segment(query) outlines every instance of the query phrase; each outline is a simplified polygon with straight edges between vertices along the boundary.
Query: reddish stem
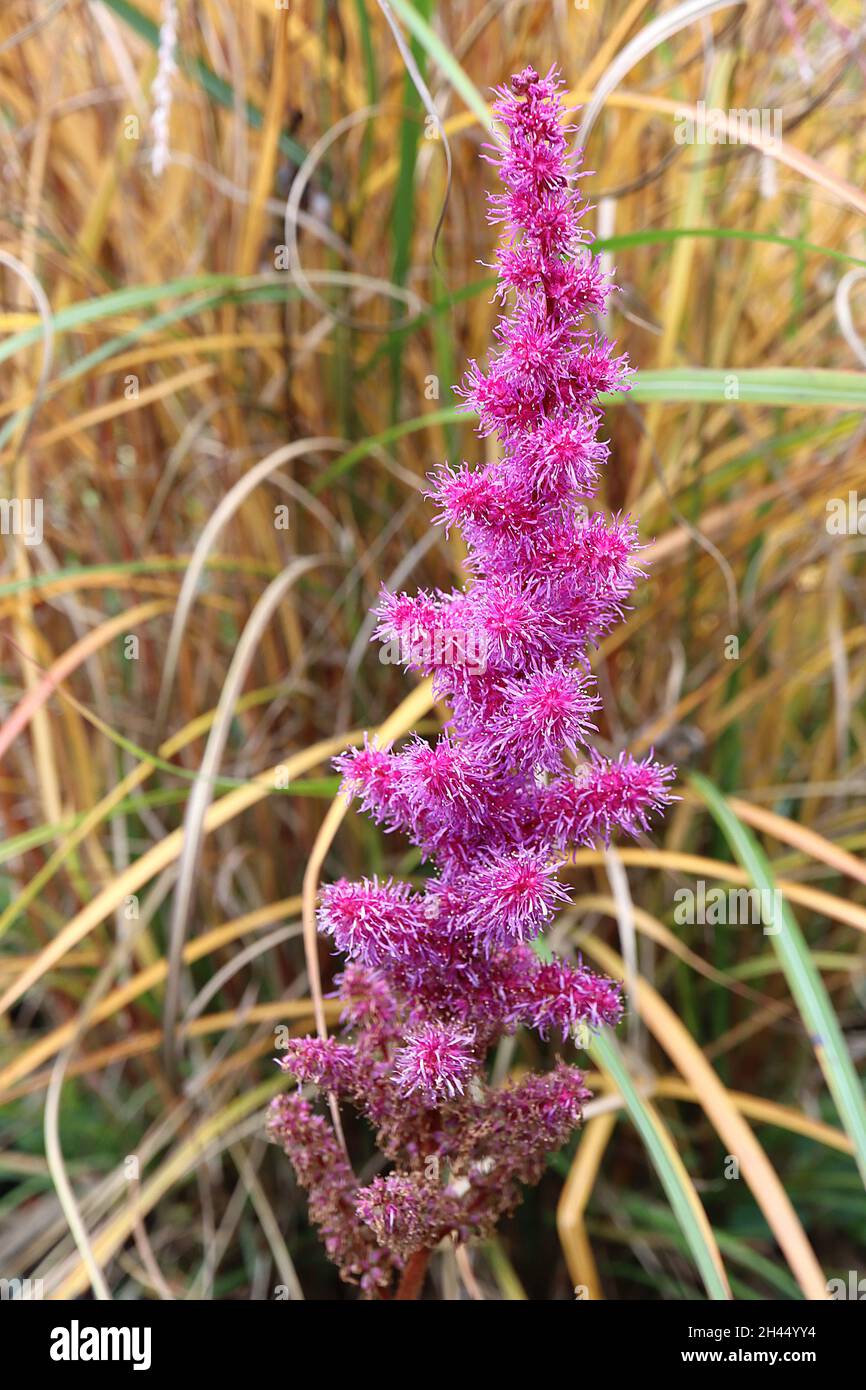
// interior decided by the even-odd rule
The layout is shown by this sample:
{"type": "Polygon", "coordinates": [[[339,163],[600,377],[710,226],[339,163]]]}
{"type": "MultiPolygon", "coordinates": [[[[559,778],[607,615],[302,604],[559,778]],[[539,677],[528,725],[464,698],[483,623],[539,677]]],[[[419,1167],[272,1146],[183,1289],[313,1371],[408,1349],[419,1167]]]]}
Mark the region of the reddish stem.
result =
{"type": "Polygon", "coordinates": [[[395,1297],[396,1301],[416,1300],[421,1293],[431,1252],[427,1249],[417,1251],[410,1256],[401,1277],[395,1297]]]}

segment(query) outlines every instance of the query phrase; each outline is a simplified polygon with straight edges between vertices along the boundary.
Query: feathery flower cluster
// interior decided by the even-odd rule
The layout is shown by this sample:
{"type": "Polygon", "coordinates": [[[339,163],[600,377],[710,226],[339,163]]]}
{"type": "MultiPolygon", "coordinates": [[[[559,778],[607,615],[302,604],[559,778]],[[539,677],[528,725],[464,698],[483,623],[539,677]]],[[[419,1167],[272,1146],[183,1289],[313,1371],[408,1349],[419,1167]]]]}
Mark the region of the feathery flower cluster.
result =
{"type": "Polygon", "coordinates": [[[362,1187],[300,1093],[275,1101],[269,1130],[293,1160],[328,1249],[343,1274],[370,1296],[385,1292],[408,1256],[454,1234],[459,1240],[486,1233],[519,1200],[519,1184],[538,1181],[548,1152],[562,1145],[579,1120],[586,1093],[579,1069],[565,1064],[501,1088],[485,1082],[486,1055],[500,1036],[521,1026],[568,1041],[618,1021],[622,1008],[618,987],[577,962],[542,960],[532,945],[568,895],[555,876],[555,862],[571,847],[639,832],[668,800],[673,770],[652,760],[605,759],[587,745],[598,703],[586,652],[618,619],[638,578],[636,526],[629,518],[586,513],[608,451],[599,438],[598,392],[626,388],[630,369],[609,343],[580,326],[585,315],[603,308],[608,290],[579,223],[586,207],[570,183],[558,77],[528,68],[497,94],[496,113],[509,135],[494,155],[504,190],[491,196],[490,221],[505,228],[498,259],[498,296],[513,303],[496,328],[497,347],[486,369],[471,361],[461,395],[478,415],[480,433],[499,437],[501,459],[481,468],[444,466],[431,478],[438,523],[461,528],[469,549],[472,582],[450,593],[382,594],[376,636],[405,654],[407,665],[433,676],[435,694],[451,706],[451,724],[434,743],[415,737],[398,752],[367,742],[336,759],[347,792],[386,830],[405,833],[432,866],[421,890],[387,879],[334,883],[322,889],[319,928],[350,961],[339,982],[345,1040],[293,1040],[280,1064],[297,1079],[350,1101],[369,1120],[394,1171],[362,1187]],[[460,656],[484,651],[484,664],[460,656]]]}

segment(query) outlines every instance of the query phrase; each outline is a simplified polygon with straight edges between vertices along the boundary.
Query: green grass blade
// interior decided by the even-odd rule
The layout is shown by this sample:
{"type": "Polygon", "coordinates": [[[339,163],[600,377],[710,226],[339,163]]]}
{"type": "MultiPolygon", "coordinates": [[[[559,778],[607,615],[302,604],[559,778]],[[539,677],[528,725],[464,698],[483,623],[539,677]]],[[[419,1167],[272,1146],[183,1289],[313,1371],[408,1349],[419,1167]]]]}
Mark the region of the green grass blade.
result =
{"type": "MultiPolygon", "coordinates": [[[[796,1300],[802,1297],[797,1284],[783,1265],[753,1249],[746,1240],[727,1231],[714,1231],[720,1251],[730,1263],[739,1265],[765,1282],[783,1298],[796,1300]]],[[[619,1199],[624,1210],[631,1215],[645,1223],[645,1228],[666,1233],[680,1245],[681,1237],[670,1210],[635,1194],[623,1193],[619,1199]]]]}
{"type": "MultiPolygon", "coordinates": [[[[67,305],[52,321],[56,336],[115,314],[125,314],[175,296],[215,290],[227,297],[253,294],[269,284],[275,293],[290,293],[293,285],[282,276],[258,276],[242,277],[226,272],[195,275],[161,284],[131,286],[67,305]]],[[[866,262],[848,253],[796,239],[743,230],[719,228],[683,228],[679,229],[658,229],[612,236],[592,243],[596,251],[625,249],[656,244],[674,243],[683,238],[735,239],[767,243],[826,256],[863,267],[866,262]]],[[[490,290],[496,283],[494,276],[487,276],[453,291],[447,298],[417,316],[411,330],[422,327],[434,316],[450,312],[452,306],[490,290]]],[[[0,345],[0,362],[41,340],[44,326],[38,323],[6,338],[0,345]]],[[[394,335],[404,336],[410,329],[394,329],[394,335]]],[[[202,307],[223,301],[219,296],[202,307]]],[[[841,374],[847,377],[863,376],[854,372],[841,374]]],[[[751,372],[740,373],[748,381],[751,372]]],[[[188,312],[194,312],[197,306],[191,305],[188,312]]],[[[857,403],[862,405],[862,394],[857,403]]]]}
{"type": "Polygon", "coordinates": [[[866,372],[792,368],[709,369],[690,367],[644,371],[636,374],[631,396],[636,401],[725,403],[783,406],[853,406],[866,407],[866,372]]]}
{"type": "MultiPolygon", "coordinates": [[[[856,1071],[831,1001],[798,923],[787,903],[779,897],[769,900],[780,904],[781,921],[773,924],[781,929],[767,934],[777,955],[844,1127],[854,1146],[857,1165],[866,1186],[866,1098],[863,1081],[856,1071]]],[[[690,778],[691,783],[703,798],[741,866],[748,871],[756,888],[773,894],[776,887],[770,864],[755,836],[737,817],[717,788],[702,775],[695,773],[690,778]]]]}
{"type": "MultiPolygon", "coordinates": [[[[399,131],[399,169],[394,191],[390,220],[393,248],[391,278],[393,284],[401,288],[405,286],[411,262],[412,240],[415,224],[415,203],[414,190],[420,133],[423,128],[424,106],[421,93],[424,89],[425,69],[423,48],[416,39],[411,45],[412,55],[421,83],[420,91],[408,67],[404,77],[404,91],[403,104],[406,109],[399,131]]],[[[403,367],[403,356],[399,339],[395,337],[390,342],[392,405],[392,421],[399,420],[403,367]]],[[[427,21],[430,0],[421,0],[425,12],[421,17],[427,21]]]]}
{"type": "Polygon", "coordinates": [[[457,60],[423,17],[408,0],[389,0],[390,6],[428,55],[437,65],[469,109],[475,113],[486,130],[491,128],[491,119],[487,105],[480,93],[457,60]]]}
{"type": "MultiPolygon", "coordinates": [[[[737,394],[734,403],[779,406],[793,405],[821,407],[855,406],[866,410],[866,372],[797,369],[793,368],[724,370],[717,369],[685,368],[639,371],[633,376],[630,397],[635,402],[659,401],[668,404],[701,402],[731,405],[731,382],[736,381],[737,394]]],[[[385,446],[408,434],[433,426],[459,422],[474,423],[477,417],[471,412],[451,406],[405,421],[358,443],[328,466],[311,485],[316,494],[367,457],[374,446],[385,446]]],[[[601,406],[617,406],[623,397],[602,394],[599,398],[601,406]]]]}
{"type": "Polygon", "coordinates": [[[653,1117],[634,1085],[614,1036],[606,1030],[593,1039],[588,1051],[595,1062],[612,1077],[623,1098],[625,1106],[643,1141],[669,1201],[674,1216],[698,1268],[710,1299],[727,1300],[730,1296],[720,1275],[714,1258],[695,1216],[691,1201],[660,1137],[653,1117]]]}
{"type": "MultiPolygon", "coordinates": [[[[173,297],[213,290],[231,295],[258,288],[269,281],[278,287],[281,280],[284,293],[287,283],[284,276],[275,275],[242,277],[232,273],[215,273],[189,276],[155,285],[138,285],[112,291],[96,298],[88,298],[69,305],[54,316],[52,323],[54,333],[58,336],[115,314],[126,314],[173,297]]],[[[10,336],[0,343],[0,361],[6,360],[20,350],[40,341],[44,335],[41,322],[10,336]]]]}
{"type": "Polygon", "coordinates": [[[608,238],[594,240],[592,250],[617,250],[656,244],[675,243],[684,238],[740,241],[779,246],[795,251],[801,259],[806,253],[817,254],[849,264],[864,266],[866,261],[840,249],[825,246],[798,238],[749,229],[717,227],[688,227],[684,228],[654,228],[636,232],[616,234],[608,238]]]}

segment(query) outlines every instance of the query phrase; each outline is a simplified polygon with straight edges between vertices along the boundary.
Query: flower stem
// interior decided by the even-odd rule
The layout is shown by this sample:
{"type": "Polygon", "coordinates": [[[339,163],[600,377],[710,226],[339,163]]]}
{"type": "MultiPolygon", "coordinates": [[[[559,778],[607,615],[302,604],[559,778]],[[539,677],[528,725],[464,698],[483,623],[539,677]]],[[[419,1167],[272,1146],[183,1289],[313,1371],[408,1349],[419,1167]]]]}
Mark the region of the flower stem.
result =
{"type": "Polygon", "coordinates": [[[396,1301],[416,1300],[421,1293],[430,1257],[430,1249],[422,1249],[413,1253],[408,1260],[402,1275],[395,1297],[396,1301]]]}

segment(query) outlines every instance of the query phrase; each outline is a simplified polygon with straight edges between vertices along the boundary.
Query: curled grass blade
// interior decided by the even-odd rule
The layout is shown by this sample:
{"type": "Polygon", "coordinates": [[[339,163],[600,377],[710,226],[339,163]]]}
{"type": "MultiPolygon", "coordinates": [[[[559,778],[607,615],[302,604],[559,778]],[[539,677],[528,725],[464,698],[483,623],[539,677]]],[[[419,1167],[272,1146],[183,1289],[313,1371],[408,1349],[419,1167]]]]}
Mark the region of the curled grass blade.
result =
{"type": "Polygon", "coordinates": [[[475,85],[447,47],[423,17],[408,0],[387,0],[389,4],[431,59],[435,62],[456,92],[485,129],[490,129],[491,120],[489,108],[475,85]]]}

